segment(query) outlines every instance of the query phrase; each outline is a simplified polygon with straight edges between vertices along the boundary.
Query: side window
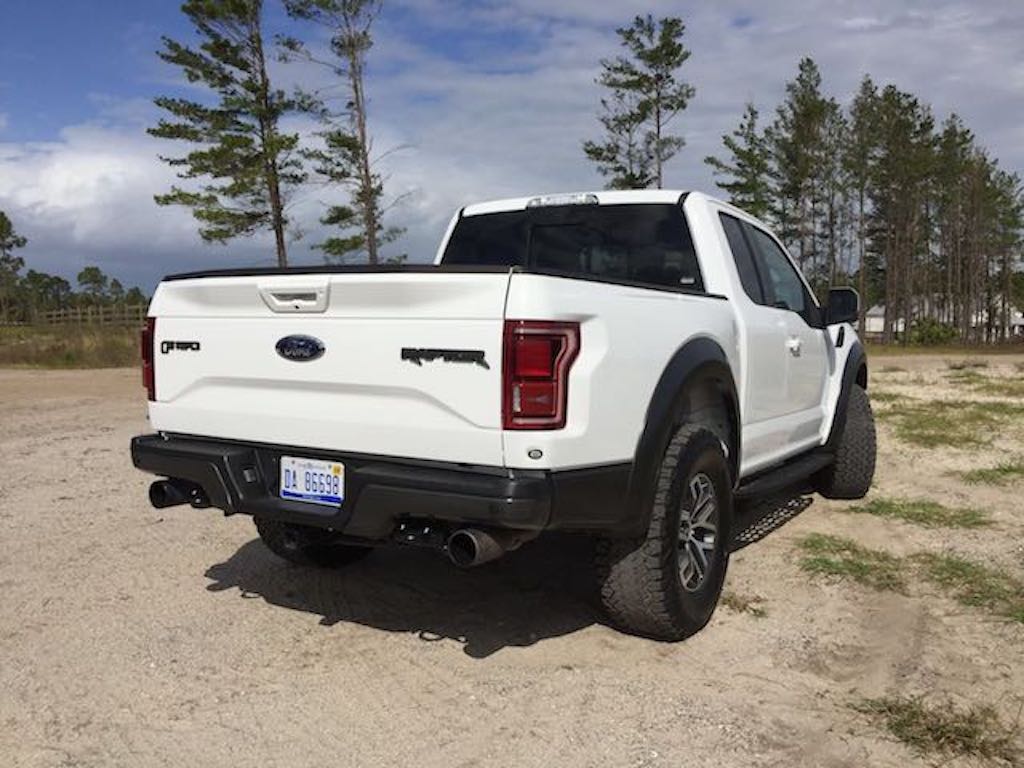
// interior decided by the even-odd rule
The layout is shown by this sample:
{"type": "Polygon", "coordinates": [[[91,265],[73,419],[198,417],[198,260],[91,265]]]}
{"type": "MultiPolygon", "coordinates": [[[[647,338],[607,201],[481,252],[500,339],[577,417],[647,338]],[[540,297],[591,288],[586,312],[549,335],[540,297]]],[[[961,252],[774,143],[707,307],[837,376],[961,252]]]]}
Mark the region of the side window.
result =
{"type": "Polygon", "coordinates": [[[784,253],[771,237],[761,230],[748,224],[743,224],[755,251],[760,273],[764,281],[767,304],[792,311],[806,316],[809,310],[804,286],[798,274],[784,253]]]}
{"type": "Polygon", "coordinates": [[[754,258],[743,232],[739,220],[726,214],[719,214],[722,226],[727,238],[738,272],[744,290],[755,303],[762,304],[766,303],[764,294],[754,262],[754,258]]]}

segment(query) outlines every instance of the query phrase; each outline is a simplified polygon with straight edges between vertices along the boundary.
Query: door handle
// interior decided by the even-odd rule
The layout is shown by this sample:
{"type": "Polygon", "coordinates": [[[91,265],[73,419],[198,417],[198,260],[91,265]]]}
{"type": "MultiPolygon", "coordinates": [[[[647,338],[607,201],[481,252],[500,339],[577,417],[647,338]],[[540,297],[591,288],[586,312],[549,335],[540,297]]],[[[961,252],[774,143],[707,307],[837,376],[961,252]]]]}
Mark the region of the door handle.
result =
{"type": "Polygon", "coordinates": [[[798,357],[801,355],[802,341],[799,337],[789,337],[786,342],[786,347],[793,356],[798,357]]]}
{"type": "Polygon", "coordinates": [[[329,296],[329,285],[326,281],[319,285],[312,285],[308,283],[296,284],[292,280],[279,285],[267,284],[258,286],[259,294],[268,308],[275,312],[286,313],[322,313],[327,309],[329,296]]]}

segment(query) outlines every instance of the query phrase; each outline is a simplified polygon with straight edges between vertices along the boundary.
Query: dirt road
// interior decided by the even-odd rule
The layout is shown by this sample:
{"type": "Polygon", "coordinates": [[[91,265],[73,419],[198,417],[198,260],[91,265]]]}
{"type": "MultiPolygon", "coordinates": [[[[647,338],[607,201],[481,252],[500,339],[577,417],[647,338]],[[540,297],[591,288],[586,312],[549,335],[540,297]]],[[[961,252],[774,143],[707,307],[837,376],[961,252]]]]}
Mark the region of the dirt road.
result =
{"type": "MultiPolygon", "coordinates": [[[[147,430],[137,371],[0,372],[0,765],[9,766],[533,766],[899,766],[931,764],[849,707],[852,701],[889,694],[950,696],[965,704],[991,704],[1011,721],[1024,693],[1024,628],[915,582],[904,595],[805,573],[799,567],[796,543],[811,531],[835,533],[900,556],[918,550],[954,550],[1024,575],[1022,484],[967,486],[949,471],[990,464],[1021,448],[1019,423],[1000,428],[992,445],[962,450],[920,448],[897,440],[892,422],[882,420],[877,494],[975,505],[991,513],[992,525],[974,530],[931,528],[844,511],[848,505],[819,500],[781,528],[734,554],[727,589],[743,598],[759,598],[765,617],[721,607],[706,630],[686,643],[666,645],[626,636],[605,627],[589,602],[586,547],[577,542],[538,542],[491,566],[463,573],[426,551],[382,550],[344,572],[319,572],[284,564],[263,549],[248,518],[183,508],[155,511],[145,502],[149,478],[130,467],[128,439],[147,430]]],[[[884,359],[877,363],[871,388],[923,398],[953,396],[944,359],[884,359]]],[[[989,370],[1011,376],[1020,358],[996,358],[989,370]]]]}

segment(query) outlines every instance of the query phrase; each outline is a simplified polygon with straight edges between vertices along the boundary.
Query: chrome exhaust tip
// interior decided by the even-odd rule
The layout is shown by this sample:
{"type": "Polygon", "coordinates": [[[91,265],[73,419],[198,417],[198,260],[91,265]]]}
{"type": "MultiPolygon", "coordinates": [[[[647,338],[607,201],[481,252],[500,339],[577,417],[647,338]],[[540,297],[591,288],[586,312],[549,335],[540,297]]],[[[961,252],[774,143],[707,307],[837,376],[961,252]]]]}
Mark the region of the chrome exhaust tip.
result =
{"type": "Polygon", "coordinates": [[[508,551],[517,547],[520,542],[518,537],[502,534],[494,534],[477,529],[465,528],[456,530],[449,536],[446,546],[446,551],[452,563],[461,568],[474,567],[497,559],[508,551]]]}

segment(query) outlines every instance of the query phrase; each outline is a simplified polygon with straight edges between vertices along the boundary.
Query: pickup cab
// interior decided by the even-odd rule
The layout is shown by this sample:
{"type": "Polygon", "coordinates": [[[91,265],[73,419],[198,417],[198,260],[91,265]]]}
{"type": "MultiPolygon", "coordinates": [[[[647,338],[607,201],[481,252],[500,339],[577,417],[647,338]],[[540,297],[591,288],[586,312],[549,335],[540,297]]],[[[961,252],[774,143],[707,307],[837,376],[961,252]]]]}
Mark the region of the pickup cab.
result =
{"type": "Polygon", "coordinates": [[[868,491],[875,467],[875,429],[868,399],[866,358],[851,322],[857,318],[858,297],[851,289],[833,289],[822,307],[780,242],[765,225],[739,209],[697,192],[650,190],[539,196],[469,205],[455,214],[433,264],[213,271],[169,276],[157,287],[142,336],[143,370],[152,434],[136,437],[130,445],[134,466],[162,477],[150,486],[150,502],[157,508],[185,504],[250,515],[270,550],[295,564],[339,566],[387,543],[434,547],[462,567],[484,563],[550,530],[592,536],[601,600],[613,623],[628,631],[669,641],[689,636],[708,623],[722,590],[738,509],[789,487],[813,488],[828,498],[860,498],[868,491]]]}

